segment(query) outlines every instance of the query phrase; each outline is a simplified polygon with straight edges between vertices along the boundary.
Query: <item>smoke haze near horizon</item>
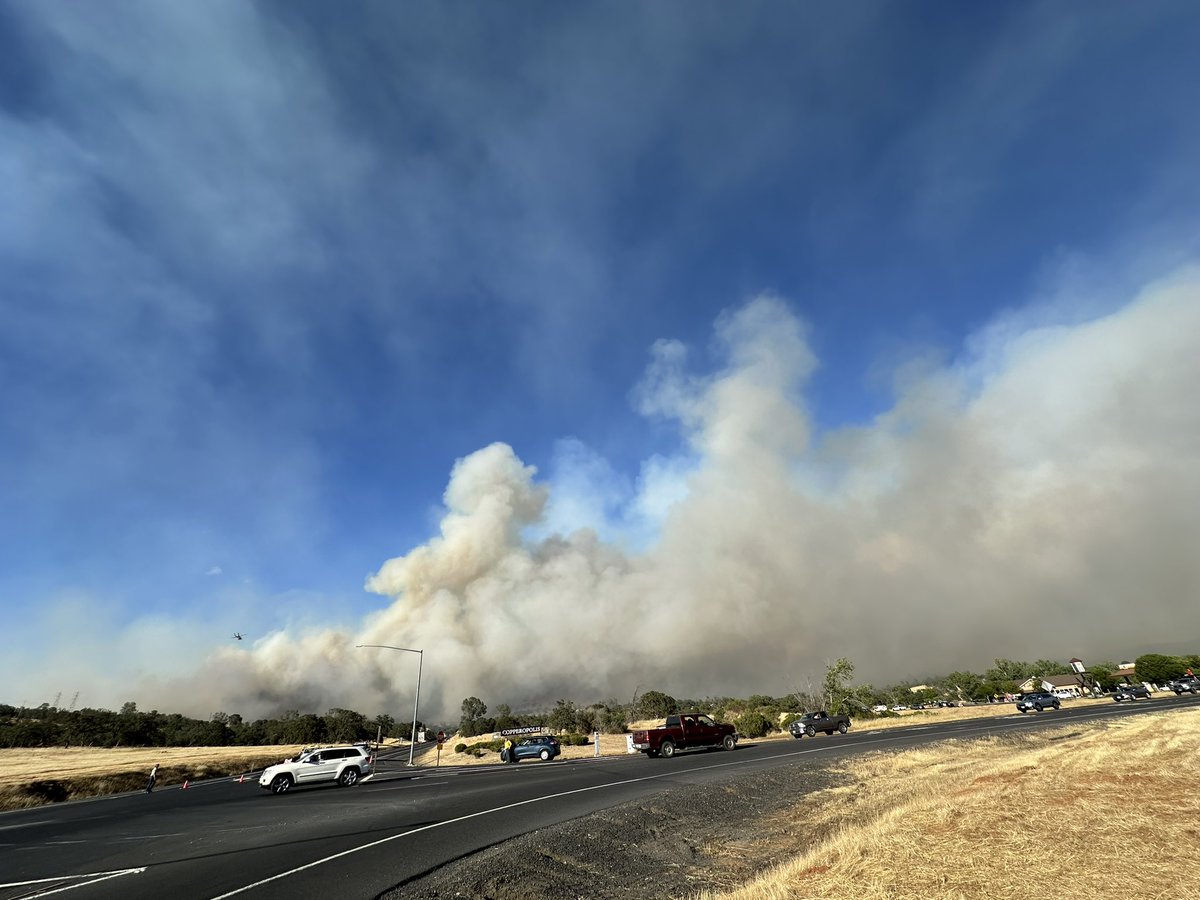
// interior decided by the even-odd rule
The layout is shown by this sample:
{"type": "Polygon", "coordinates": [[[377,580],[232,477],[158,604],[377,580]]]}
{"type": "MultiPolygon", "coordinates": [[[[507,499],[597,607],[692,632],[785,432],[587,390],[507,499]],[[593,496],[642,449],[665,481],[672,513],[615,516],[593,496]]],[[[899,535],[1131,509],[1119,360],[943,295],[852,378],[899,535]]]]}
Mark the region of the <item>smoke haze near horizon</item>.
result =
{"type": "MultiPolygon", "coordinates": [[[[850,656],[862,680],[882,682],[989,666],[993,658],[1106,658],[1196,638],[1191,616],[1200,583],[1200,432],[1199,275],[1189,268],[1098,314],[1046,324],[1015,314],[979,332],[963,357],[948,365],[913,359],[894,370],[895,403],[873,422],[815,435],[803,401],[806,381],[819,364],[802,321],[782,299],[764,294],[723,315],[714,326],[720,366],[695,372],[682,343],[660,340],[633,398],[642,413],[674,424],[682,439],[678,455],[647,459],[635,483],[614,504],[602,459],[576,447],[576,468],[551,484],[505,443],[494,443],[457,460],[449,477],[438,535],[381,565],[365,582],[382,606],[354,628],[273,633],[249,648],[224,648],[187,679],[190,711],[225,709],[250,715],[341,706],[408,717],[416,666],[408,654],[353,648],[362,642],[423,649],[422,720],[453,720],[467,695],[519,710],[549,706],[561,697],[587,703],[654,687],[682,697],[786,692],[818,683],[827,661],[850,656]],[[597,509],[604,521],[569,521],[597,509]]],[[[180,681],[143,684],[143,697],[179,709],[180,681]]]]}

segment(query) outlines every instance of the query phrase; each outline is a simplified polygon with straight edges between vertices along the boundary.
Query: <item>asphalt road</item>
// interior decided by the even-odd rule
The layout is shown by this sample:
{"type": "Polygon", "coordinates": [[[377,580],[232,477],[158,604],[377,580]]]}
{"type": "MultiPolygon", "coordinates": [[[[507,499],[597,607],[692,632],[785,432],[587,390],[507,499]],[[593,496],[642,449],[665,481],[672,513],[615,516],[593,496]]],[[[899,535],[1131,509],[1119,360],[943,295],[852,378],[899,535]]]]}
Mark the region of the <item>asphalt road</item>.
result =
{"type": "Polygon", "coordinates": [[[0,900],[40,897],[70,892],[72,900],[96,898],[286,898],[371,897],[504,839],[649,795],[669,785],[690,784],[703,788],[730,775],[875,750],[903,749],[948,738],[965,738],[1197,707],[1200,697],[1158,695],[1153,700],[1072,707],[1069,701],[1058,711],[873,731],[865,727],[840,735],[795,741],[743,742],[736,751],[685,752],[670,760],[632,756],[518,765],[409,770],[406,752],[380,761],[378,775],[354,788],[314,787],[275,797],[259,788],[255,780],[224,779],[161,790],[0,814],[0,900]]]}

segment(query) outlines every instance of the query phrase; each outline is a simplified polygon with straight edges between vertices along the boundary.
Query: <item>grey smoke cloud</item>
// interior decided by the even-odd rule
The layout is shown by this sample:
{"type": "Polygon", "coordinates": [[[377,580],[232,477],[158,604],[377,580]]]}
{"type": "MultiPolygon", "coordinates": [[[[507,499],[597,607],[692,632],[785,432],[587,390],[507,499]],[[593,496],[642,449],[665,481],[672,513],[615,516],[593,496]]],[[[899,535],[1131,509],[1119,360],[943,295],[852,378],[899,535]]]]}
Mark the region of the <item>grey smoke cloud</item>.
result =
{"type": "MultiPolygon", "coordinates": [[[[993,328],[976,337],[970,357],[939,367],[903,370],[893,407],[870,423],[817,436],[804,404],[805,383],[818,364],[801,321],[781,299],[764,295],[721,317],[714,332],[724,363],[716,372],[690,371],[686,348],[674,341],[659,342],[634,397],[641,413],[674,421],[684,440],[678,458],[649,460],[622,510],[626,520],[545,533],[556,490],[510,446],[496,442],[457,461],[449,478],[439,535],[383,564],[365,583],[385,604],[354,629],[273,634],[249,649],[229,648],[211,658],[198,682],[211,686],[213,705],[253,713],[292,707],[386,709],[404,719],[416,666],[407,654],[352,649],[355,643],[393,644],[425,650],[422,718],[450,719],[466,695],[516,707],[627,696],[640,684],[687,696],[785,692],[819,678],[828,660],[849,655],[868,681],[988,666],[993,657],[1114,657],[1198,638],[1192,616],[1200,583],[1200,406],[1195,397],[1200,381],[1200,274],[1190,269],[1147,288],[1117,309],[1069,324],[993,328]],[[656,538],[635,548],[599,538],[624,524],[656,538]]],[[[598,509],[605,504],[563,503],[565,509],[598,509]]],[[[573,477],[570,490],[587,492],[586,478],[573,477]]]]}

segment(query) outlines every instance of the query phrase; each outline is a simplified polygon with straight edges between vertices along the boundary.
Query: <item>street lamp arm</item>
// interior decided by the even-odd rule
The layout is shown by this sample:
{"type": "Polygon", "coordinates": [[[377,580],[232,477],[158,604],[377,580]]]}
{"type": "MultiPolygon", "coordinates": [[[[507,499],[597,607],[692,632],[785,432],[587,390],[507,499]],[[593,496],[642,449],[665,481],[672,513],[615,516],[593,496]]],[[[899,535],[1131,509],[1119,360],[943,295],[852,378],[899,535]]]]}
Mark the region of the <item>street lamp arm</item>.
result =
{"type": "Polygon", "coordinates": [[[409,766],[413,766],[416,738],[416,728],[423,661],[423,650],[389,645],[367,644],[359,644],[355,648],[372,648],[389,649],[397,651],[410,652],[418,654],[419,660],[418,675],[414,700],[414,709],[412,727],[410,733],[410,755],[409,766]]]}
{"type": "Polygon", "coordinates": [[[358,645],[354,645],[358,648],[380,648],[398,650],[423,654],[423,650],[407,648],[390,645],[366,644],[362,644],[358,645]]]}

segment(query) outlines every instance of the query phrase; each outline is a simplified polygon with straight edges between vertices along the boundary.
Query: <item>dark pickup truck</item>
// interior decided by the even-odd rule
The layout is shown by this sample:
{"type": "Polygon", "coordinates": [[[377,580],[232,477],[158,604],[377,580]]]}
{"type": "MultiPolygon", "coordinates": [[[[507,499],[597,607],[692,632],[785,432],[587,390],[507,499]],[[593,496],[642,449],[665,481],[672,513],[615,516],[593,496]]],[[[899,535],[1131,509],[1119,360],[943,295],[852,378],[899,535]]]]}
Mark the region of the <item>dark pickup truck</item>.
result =
{"type": "Polygon", "coordinates": [[[823,731],[826,735],[831,735],[835,730],[844,734],[850,729],[851,721],[847,715],[831,715],[825,711],[817,711],[804,713],[800,718],[789,725],[789,730],[795,739],[799,739],[806,735],[812,737],[819,731],[823,731]]]}
{"type": "Polygon", "coordinates": [[[702,747],[722,747],[727,750],[735,749],[737,741],[736,731],[733,725],[716,722],[708,716],[698,713],[685,713],[667,716],[664,727],[645,730],[637,730],[632,733],[633,747],[650,757],[662,756],[666,758],[673,757],[678,750],[702,747]]]}

